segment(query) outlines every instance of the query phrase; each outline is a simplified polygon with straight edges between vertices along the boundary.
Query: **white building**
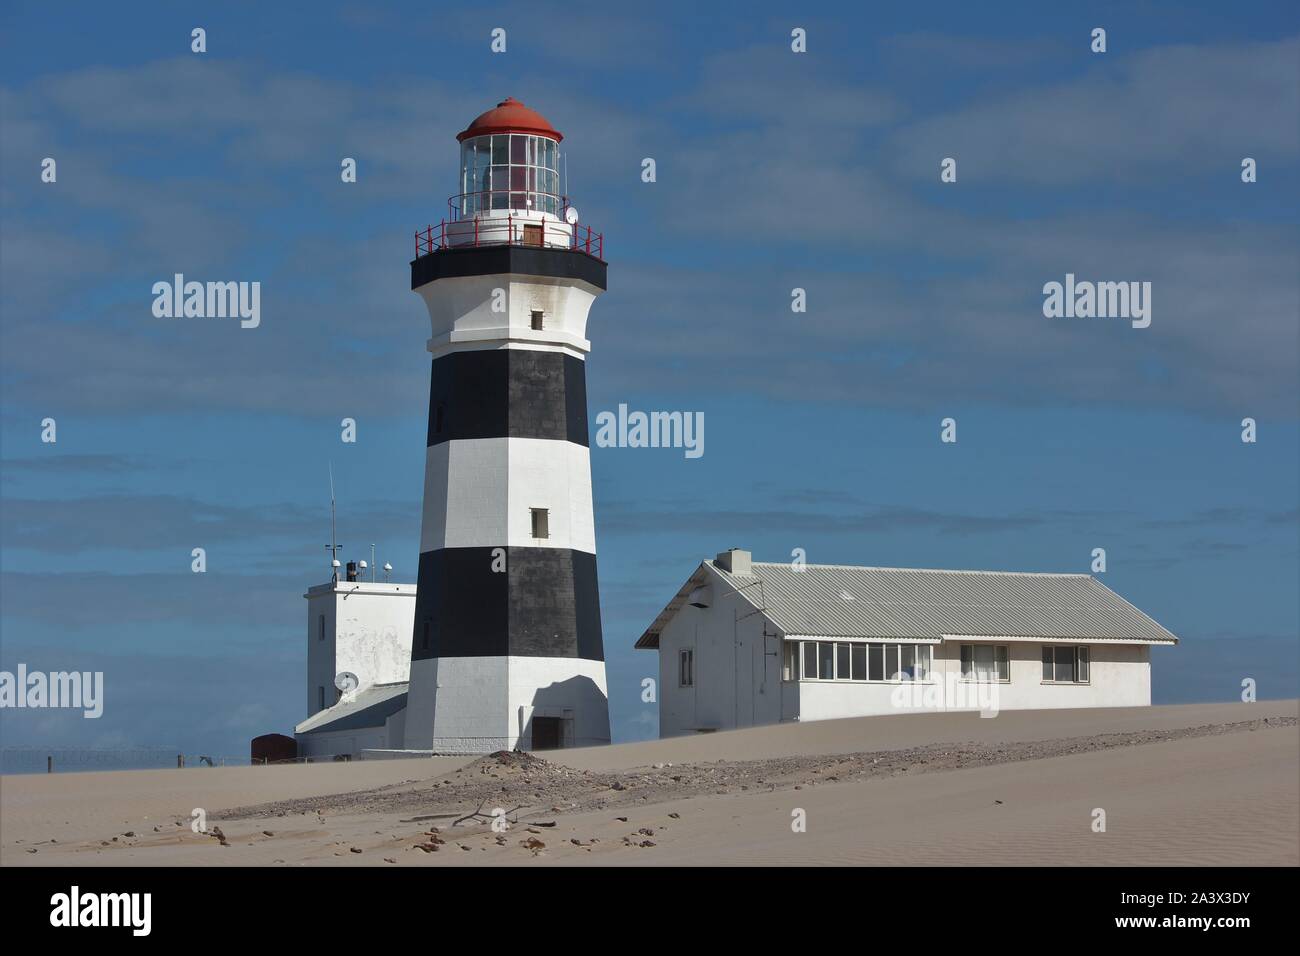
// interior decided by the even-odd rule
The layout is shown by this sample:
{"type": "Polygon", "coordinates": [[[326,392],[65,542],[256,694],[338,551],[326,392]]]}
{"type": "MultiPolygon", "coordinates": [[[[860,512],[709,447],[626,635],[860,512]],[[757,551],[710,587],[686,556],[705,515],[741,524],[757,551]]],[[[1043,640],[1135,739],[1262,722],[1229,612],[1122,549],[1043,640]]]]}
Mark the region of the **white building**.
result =
{"type": "Polygon", "coordinates": [[[294,728],[300,757],[358,756],[362,750],[402,747],[416,589],[413,584],[395,584],[358,580],[350,565],[347,578],[308,588],[304,596],[307,600],[307,718],[294,728]]]}
{"type": "Polygon", "coordinates": [[[733,549],[701,564],[636,643],[636,648],[658,650],[660,736],[671,736],[795,720],[813,720],[920,711],[1146,706],[1150,704],[1150,646],[1177,644],[1177,637],[1089,575],[906,569],[752,562],[749,552],[733,549]]]}

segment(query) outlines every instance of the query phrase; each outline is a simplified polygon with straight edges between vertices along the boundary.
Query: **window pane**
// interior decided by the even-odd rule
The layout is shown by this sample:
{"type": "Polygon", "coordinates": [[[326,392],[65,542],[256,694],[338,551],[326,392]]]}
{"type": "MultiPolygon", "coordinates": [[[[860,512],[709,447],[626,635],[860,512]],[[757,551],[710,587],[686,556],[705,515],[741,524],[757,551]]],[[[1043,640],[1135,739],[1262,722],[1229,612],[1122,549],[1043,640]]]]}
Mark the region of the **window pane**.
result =
{"type": "Polygon", "coordinates": [[[816,679],[818,675],[816,645],[814,642],[803,642],[802,646],[803,650],[803,679],[816,679]]]}
{"type": "Polygon", "coordinates": [[[851,679],[857,681],[865,680],[867,675],[866,670],[867,648],[865,644],[857,643],[852,646],[851,679]]]}
{"type": "Polygon", "coordinates": [[[491,155],[493,165],[507,165],[509,162],[509,137],[506,135],[493,135],[492,140],[491,155]]]}
{"type": "Polygon", "coordinates": [[[994,649],[992,645],[974,645],[975,676],[976,680],[986,681],[994,678],[994,649]]]}
{"type": "Polygon", "coordinates": [[[964,679],[974,679],[973,654],[973,645],[961,645],[960,655],[961,661],[961,674],[964,679]]]}
{"type": "Polygon", "coordinates": [[[915,672],[916,668],[915,661],[915,645],[903,645],[900,649],[901,660],[900,669],[904,679],[913,680],[916,676],[915,672]]]}
{"type": "Polygon", "coordinates": [[[544,165],[548,168],[553,170],[556,169],[556,145],[554,141],[548,139],[544,141],[544,150],[545,154],[544,165]]]}
{"type": "Polygon", "coordinates": [[[819,642],[817,646],[819,658],[819,677],[822,679],[833,679],[834,675],[834,644],[830,642],[819,642]]]}
{"type": "Polygon", "coordinates": [[[837,679],[849,679],[850,675],[850,645],[846,643],[836,643],[837,663],[837,679]]]}
{"type": "Polygon", "coordinates": [[[526,163],[526,146],[527,136],[515,134],[510,137],[510,163],[513,165],[522,165],[526,163]]]}
{"type": "Polygon", "coordinates": [[[1085,646],[1078,647],[1078,679],[1081,683],[1090,681],[1089,672],[1089,648],[1085,646]]]}
{"type": "Polygon", "coordinates": [[[879,681],[884,679],[884,666],[883,645],[877,643],[869,645],[869,679],[875,681],[879,681]]]}
{"type": "Polygon", "coordinates": [[[1051,682],[1054,678],[1053,660],[1054,660],[1053,648],[1049,646],[1042,647],[1042,680],[1051,682]]]}
{"type": "Polygon", "coordinates": [[[898,645],[894,644],[885,645],[885,669],[886,679],[895,681],[898,677],[899,665],[898,645]]]}
{"type": "Polygon", "coordinates": [[[1003,681],[1007,681],[1010,679],[1009,670],[1009,648],[1005,645],[1000,645],[995,647],[997,679],[1003,681]]]}
{"type": "Polygon", "coordinates": [[[930,670],[931,648],[929,645],[917,645],[917,669],[916,676],[918,680],[927,680],[930,670]]]}
{"type": "Polygon", "coordinates": [[[1074,647],[1055,647],[1055,679],[1059,682],[1071,682],[1075,680],[1074,647]]]}

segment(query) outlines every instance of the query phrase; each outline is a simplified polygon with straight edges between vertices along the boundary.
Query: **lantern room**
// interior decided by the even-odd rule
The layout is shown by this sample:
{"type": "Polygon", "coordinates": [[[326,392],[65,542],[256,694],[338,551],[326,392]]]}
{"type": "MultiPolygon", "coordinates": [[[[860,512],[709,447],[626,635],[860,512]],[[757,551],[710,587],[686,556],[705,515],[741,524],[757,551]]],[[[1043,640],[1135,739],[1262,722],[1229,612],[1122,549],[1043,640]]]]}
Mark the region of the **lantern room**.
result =
{"type": "Polygon", "coordinates": [[[461,218],[506,211],[545,213],[560,218],[565,206],[561,193],[559,142],[564,138],[545,118],[512,98],[507,98],[492,109],[479,116],[457,137],[461,144],[460,195],[453,202],[461,218]]]}
{"type": "Polygon", "coordinates": [[[457,136],[460,146],[459,192],[448,200],[448,219],[417,236],[417,257],[443,248],[486,245],[530,245],[577,250],[602,259],[603,237],[578,224],[578,215],[564,194],[563,159],[559,145],[564,137],[543,116],[509,96],[479,116],[457,136]]]}

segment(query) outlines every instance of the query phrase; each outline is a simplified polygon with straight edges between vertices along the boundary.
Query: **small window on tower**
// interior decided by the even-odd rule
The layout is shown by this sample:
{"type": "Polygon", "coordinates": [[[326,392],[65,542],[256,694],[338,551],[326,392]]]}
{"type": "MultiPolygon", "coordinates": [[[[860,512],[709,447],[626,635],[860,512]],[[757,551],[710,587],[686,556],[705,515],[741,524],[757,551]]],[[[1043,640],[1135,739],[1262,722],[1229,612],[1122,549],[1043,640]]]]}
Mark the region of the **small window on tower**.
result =
{"type": "Polygon", "coordinates": [[[684,687],[693,687],[693,649],[681,649],[679,652],[679,686],[684,687]]]}
{"type": "Polygon", "coordinates": [[[319,709],[325,709],[325,688],[322,686],[318,686],[318,699],[319,709]]]}
{"type": "Polygon", "coordinates": [[[422,649],[427,651],[430,647],[431,637],[431,626],[430,622],[426,620],[423,625],[422,644],[422,649]]]}
{"type": "Polygon", "coordinates": [[[543,312],[540,310],[531,310],[531,328],[534,330],[543,330],[543,312]]]}
{"type": "Polygon", "coordinates": [[[321,614],[318,619],[319,641],[324,641],[326,638],[326,631],[325,616],[321,614]]]}
{"type": "Polygon", "coordinates": [[[548,510],[540,508],[530,508],[531,516],[532,538],[549,538],[548,517],[548,510]]]}
{"type": "Polygon", "coordinates": [[[435,434],[442,434],[444,425],[445,403],[441,402],[436,406],[435,413],[434,430],[435,434]]]}

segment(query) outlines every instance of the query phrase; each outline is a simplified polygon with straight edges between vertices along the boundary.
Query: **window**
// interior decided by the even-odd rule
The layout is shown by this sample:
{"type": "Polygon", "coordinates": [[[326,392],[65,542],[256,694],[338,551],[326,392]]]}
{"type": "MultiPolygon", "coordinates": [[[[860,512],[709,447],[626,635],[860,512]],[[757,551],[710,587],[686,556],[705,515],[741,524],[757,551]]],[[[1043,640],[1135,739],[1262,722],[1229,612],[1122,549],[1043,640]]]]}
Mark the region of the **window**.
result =
{"type": "Polygon", "coordinates": [[[325,688],[322,686],[318,686],[318,709],[325,710],[325,688]]]}
{"type": "Polygon", "coordinates": [[[540,310],[531,310],[531,328],[534,330],[543,330],[543,312],[540,310]]]}
{"type": "Polygon", "coordinates": [[[326,629],[325,616],[321,614],[318,619],[319,641],[324,641],[326,638],[326,629]]]}
{"type": "Polygon", "coordinates": [[[1054,683],[1089,683],[1089,649],[1085,646],[1043,646],[1042,651],[1042,681],[1054,683]]]}
{"type": "Polygon", "coordinates": [[[445,402],[439,402],[435,409],[434,422],[434,434],[442,434],[444,425],[445,406],[445,402]]]}
{"type": "Polygon", "coordinates": [[[783,665],[783,680],[804,680],[873,682],[929,680],[931,648],[924,644],[893,644],[861,642],[791,641],[786,643],[783,665]]]}
{"type": "Polygon", "coordinates": [[[684,687],[693,687],[693,649],[683,649],[679,651],[679,686],[684,687]]]}
{"type": "Polygon", "coordinates": [[[963,644],[960,651],[962,680],[988,682],[1010,682],[1008,645],[974,644],[963,644]]]}
{"type": "Polygon", "coordinates": [[[431,622],[427,620],[423,623],[422,644],[422,649],[426,650],[430,649],[431,643],[431,622]]]}
{"type": "Polygon", "coordinates": [[[834,644],[830,642],[818,642],[817,646],[818,660],[818,679],[829,680],[834,678],[834,644]]]}
{"type": "Polygon", "coordinates": [[[532,537],[542,539],[549,537],[548,520],[548,510],[540,508],[530,508],[531,518],[531,529],[532,537]]]}
{"type": "Polygon", "coordinates": [[[798,642],[786,641],[783,645],[783,662],[782,679],[786,681],[799,681],[800,648],[798,642]]]}

